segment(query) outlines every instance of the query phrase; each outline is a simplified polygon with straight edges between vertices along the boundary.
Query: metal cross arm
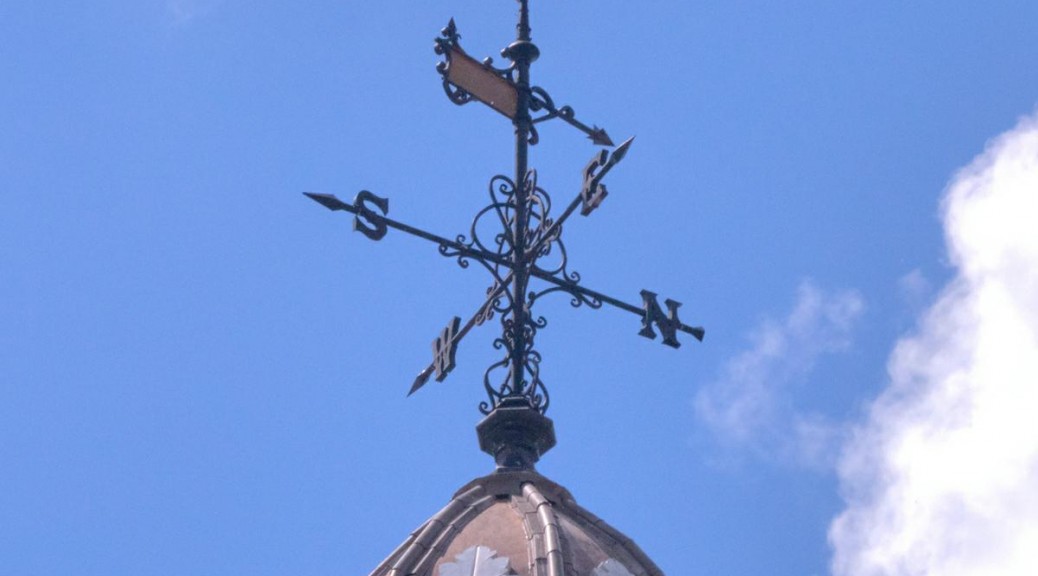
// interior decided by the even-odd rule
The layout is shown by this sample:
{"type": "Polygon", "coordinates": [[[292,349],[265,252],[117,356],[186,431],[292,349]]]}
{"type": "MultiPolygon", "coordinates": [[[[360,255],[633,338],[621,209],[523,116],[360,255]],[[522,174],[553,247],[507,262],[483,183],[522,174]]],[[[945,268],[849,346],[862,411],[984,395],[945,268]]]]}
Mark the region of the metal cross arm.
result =
{"type": "Polygon", "coordinates": [[[668,298],[665,303],[669,310],[665,316],[656,299],[656,294],[646,290],[641,291],[644,305],[640,308],[594,290],[581,286],[565,274],[560,278],[557,271],[549,271],[537,266],[537,259],[547,251],[552,243],[558,241],[563,224],[579,205],[584,204],[581,213],[586,216],[596,209],[607,194],[606,188],[601,182],[611,169],[625,157],[633,141],[633,137],[625,141],[611,153],[603,149],[584,169],[584,184],[579,195],[573,199],[558,219],[552,221],[527,253],[531,265],[529,274],[554,285],[556,287],[534,295],[533,299],[552,291],[560,290],[565,291],[576,297],[584,296],[583,301],[590,304],[605,302],[643,317],[643,327],[639,334],[654,339],[656,335],[652,327],[654,323],[664,335],[663,343],[678,349],[680,345],[676,337],[676,331],[686,332],[701,342],[706,334],[702,327],[691,327],[679,321],[676,310],[681,304],[668,298]]]}
{"type": "Polygon", "coordinates": [[[582,205],[581,214],[588,217],[600,204],[607,194],[606,187],[600,182],[610,170],[625,157],[634,139],[632,136],[624,142],[611,153],[604,149],[589,162],[584,171],[584,183],[580,193],[573,199],[560,216],[551,223],[528,253],[536,258],[548,244],[557,239],[561,234],[562,225],[577,208],[582,205]]]}
{"type": "Polygon", "coordinates": [[[667,298],[664,303],[669,311],[665,315],[657,300],[657,294],[647,290],[642,290],[643,306],[638,307],[589,288],[563,280],[552,274],[535,266],[531,271],[531,275],[553,284],[560,289],[574,295],[578,294],[590,298],[592,302],[604,302],[642,317],[642,329],[639,334],[651,339],[657,337],[651,325],[655,324],[663,335],[663,343],[674,348],[680,348],[680,343],[675,336],[677,331],[688,333],[701,342],[705,336],[705,329],[701,327],[692,327],[682,323],[678,317],[677,310],[682,304],[667,298]]]}
{"type": "MultiPolygon", "coordinates": [[[[632,137],[611,152],[603,149],[584,169],[584,184],[581,191],[566,208],[559,218],[552,220],[546,211],[538,215],[539,226],[531,232],[534,239],[530,248],[524,252],[518,263],[511,261],[504,265],[510,272],[488,289],[488,298],[473,317],[461,327],[459,318],[455,317],[433,342],[433,360],[416,378],[408,394],[412,394],[424,386],[435,372],[437,381],[443,381],[454,368],[457,347],[461,340],[474,326],[482,324],[494,310],[495,301],[506,293],[510,301],[514,296],[505,289],[514,280],[516,268],[520,268],[532,277],[546,281],[554,287],[531,293],[526,304],[527,310],[532,309],[534,301],[549,293],[563,290],[574,297],[574,305],[586,304],[596,309],[604,302],[641,316],[643,321],[641,335],[655,339],[654,324],[664,334],[664,344],[677,348],[676,330],[684,331],[701,340],[704,334],[702,328],[686,326],[678,320],[676,309],[681,304],[668,300],[664,302],[670,313],[665,315],[651,292],[643,292],[643,307],[640,308],[594,290],[580,286],[576,276],[566,273],[565,264],[552,270],[547,270],[537,264],[540,257],[549,253],[553,245],[561,245],[561,232],[563,224],[583,202],[582,214],[589,215],[606,195],[605,187],[601,182],[611,169],[623,159],[633,141],[632,137]]],[[[525,187],[528,191],[547,200],[547,194],[536,185],[536,173],[531,171],[525,187]]],[[[500,213],[503,225],[508,229],[508,222],[500,213]]]]}
{"type": "Polygon", "coordinates": [[[385,236],[389,227],[430,241],[439,245],[441,253],[448,256],[466,257],[503,266],[511,266],[510,262],[501,255],[485,250],[476,248],[402,223],[385,216],[388,211],[388,199],[377,196],[363,189],[357,196],[353,204],[346,203],[331,194],[304,192],[303,194],[332,211],[342,210],[354,214],[354,229],[373,240],[379,240],[385,236]],[[447,253],[447,248],[455,250],[456,254],[447,253]]]}
{"type": "Polygon", "coordinates": [[[556,107],[550,96],[543,88],[534,86],[531,90],[530,109],[534,111],[545,110],[545,114],[532,120],[532,124],[536,124],[553,119],[557,117],[586,134],[594,144],[613,148],[614,144],[605,129],[594,125],[588,126],[575,118],[575,110],[570,106],[556,107]]]}
{"type": "Polygon", "coordinates": [[[450,371],[455,368],[455,355],[459,343],[469,332],[474,327],[482,324],[491,317],[495,303],[506,292],[506,288],[512,280],[514,272],[510,272],[502,281],[492,286],[488,291],[488,297],[473,316],[460,328],[460,318],[455,317],[433,342],[433,361],[419,373],[406,396],[410,396],[425,385],[435,371],[437,382],[442,382],[450,371]]]}

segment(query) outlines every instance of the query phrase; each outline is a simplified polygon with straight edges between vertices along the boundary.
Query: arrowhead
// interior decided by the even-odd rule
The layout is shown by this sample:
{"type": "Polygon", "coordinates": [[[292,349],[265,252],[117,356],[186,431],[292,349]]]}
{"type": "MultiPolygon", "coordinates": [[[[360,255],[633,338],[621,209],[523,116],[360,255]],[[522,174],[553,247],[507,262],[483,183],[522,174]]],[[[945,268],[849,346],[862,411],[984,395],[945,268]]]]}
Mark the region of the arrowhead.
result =
{"type": "Polygon", "coordinates": [[[614,147],[614,143],[610,138],[605,130],[595,126],[589,134],[589,137],[595,145],[614,147]]]}
{"type": "Polygon", "coordinates": [[[349,205],[343,202],[333,195],[316,193],[304,192],[305,195],[320,204],[331,210],[345,210],[349,205]]]}
{"type": "Polygon", "coordinates": [[[422,371],[415,380],[412,386],[407,395],[409,397],[422,387],[427,383],[432,373],[432,368],[428,368],[422,371]]]}
{"type": "Polygon", "coordinates": [[[612,152],[611,161],[613,164],[617,163],[623,159],[627,152],[634,139],[633,136],[626,140],[612,152]]]}

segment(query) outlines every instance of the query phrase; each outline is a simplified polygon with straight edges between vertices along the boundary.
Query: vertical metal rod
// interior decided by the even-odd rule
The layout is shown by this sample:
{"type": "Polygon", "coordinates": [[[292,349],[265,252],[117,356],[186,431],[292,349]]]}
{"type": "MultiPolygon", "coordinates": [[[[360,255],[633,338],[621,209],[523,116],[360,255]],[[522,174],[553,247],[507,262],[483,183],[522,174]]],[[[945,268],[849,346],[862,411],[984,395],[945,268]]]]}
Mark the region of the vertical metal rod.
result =
{"type": "Polygon", "coordinates": [[[525,359],[527,311],[525,301],[529,277],[526,249],[526,233],[528,226],[528,192],[524,185],[528,170],[528,153],[531,122],[529,111],[529,99],[531,52],[529,45],[531,39],[529,21],[528,0],[519,0],[520,6],[517,28],[517,41],[510,48],[518,73],[518,92],[517,113],[514,120],[516,148],[515,152],[516,186],[515,203],[516,215],[513,232],[513,248],[514,268],[512,312],[512,341],[511,376],[513,393],[520,394],[524,392],[525,359]]]}

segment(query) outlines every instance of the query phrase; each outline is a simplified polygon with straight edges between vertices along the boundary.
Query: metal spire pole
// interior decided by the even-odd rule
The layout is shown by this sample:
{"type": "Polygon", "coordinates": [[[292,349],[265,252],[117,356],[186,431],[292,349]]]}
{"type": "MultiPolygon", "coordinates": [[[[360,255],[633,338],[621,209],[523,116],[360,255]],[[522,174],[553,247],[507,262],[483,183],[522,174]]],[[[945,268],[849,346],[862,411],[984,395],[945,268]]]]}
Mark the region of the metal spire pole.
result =
{"type": "Polygon", "coordinates": [[[525,299],[529,278],[529,265],[526,248],[529,219],[529,195],[531,191],[527,183],[529,143],[531,124],[529,109],[530,66],[540,52],[532,43],[529,17],[528,0],[519,0],[520,6],[516,41],[505,49],[504,55],[515,63],[517,74],[517,112],[513,121],[515,132],[515,173],[516,195],[515,216],[513,224],[513,258],[514,266],[511,338],[512,342],[510,376],[512,389],[515,394],[522,394],[524,390],[526,353],[528,344],[526,330],[528,312],[525,299]]]}

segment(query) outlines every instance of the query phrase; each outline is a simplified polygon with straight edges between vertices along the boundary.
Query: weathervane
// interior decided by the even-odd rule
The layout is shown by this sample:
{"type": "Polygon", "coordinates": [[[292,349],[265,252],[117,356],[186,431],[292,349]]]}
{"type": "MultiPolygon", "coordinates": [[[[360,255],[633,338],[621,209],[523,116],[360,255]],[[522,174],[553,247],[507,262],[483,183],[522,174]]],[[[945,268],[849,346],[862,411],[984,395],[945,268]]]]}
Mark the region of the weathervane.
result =
{"type": "Polygon", "coordinates": [[[454,258],[463,269],[476,261],[490,273],[494,282],[487,290],[487,298],[463,325],[460,317],[454,317],[433,341],[433,360],[417,377],[407,395],[413,394],[433,377],[442,382],[454,368],[458,344],[474,328],[499,315],[503,333],[492,345],[506,354],[486,370],[483,383],[489,400],[479,405],[485,415],[504,405],[522,404],[543,415],[549,404],[549,395],[539,372],[541,356],[534,348],[535,334],[548,323],[543,316],[532,316],[532,306],[541,298],[556,291],[570,295],[572,307],[586,306],[596,309],[607,303],[642,317],[640,335],[654,339],[658,329],[666,346],[680,347],[676,332],[685,332],[702,341],[704,329],[687,326],[677,317],[680,303],[666,298],[663,311],[654,292],[641,290],[642,306],[632,305],[581,285],[579,273],[568,270],[568,257],[561,237],[564,223],[579,206],[581,215],[589,216],[608,194],[603,179],[625,156],[634,138],[630,138],[610,151],[602,148],[584,168],[582,189],[557,218],[551,215],[551,197],[538,185],[536,171],[528,167],[529,146],[538,144],[537,124],[557,118],[585,133],[595,145],[615,147],[605,130],[579,122],[570,106],[557,107],[546,91],[530,82],[530,64],[539,57],[539,49],[531,42],[528,0],[519,0],[520,6],[516,40],[500,52],[511,64],[500,70],[489,57],[480,63],[464,52],[459,43],[460,35],[452,18],[436,40],[435,52],[445,58],[437,65],[447,97],[460,106],[476,99],[510,119],[515,129],[515,176],[495,175],[489,182],[490,203],[476,214],[468,234],[449,239],[388,218],[389,200],[363,189],[350,205],[329,194],[305,193],[309,198],[332,210],[344,210],[354,215],[354,229],[376,242],[391,228],[434,242],[442,256],[454,258]],[[479,237],[489,224],[501,226],[488,241],[479,237]],[[531,280],[543,281],[547,286],[531,290],[531,280]]]}

